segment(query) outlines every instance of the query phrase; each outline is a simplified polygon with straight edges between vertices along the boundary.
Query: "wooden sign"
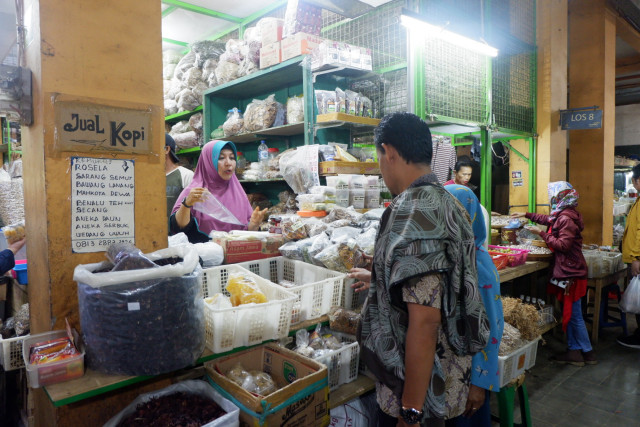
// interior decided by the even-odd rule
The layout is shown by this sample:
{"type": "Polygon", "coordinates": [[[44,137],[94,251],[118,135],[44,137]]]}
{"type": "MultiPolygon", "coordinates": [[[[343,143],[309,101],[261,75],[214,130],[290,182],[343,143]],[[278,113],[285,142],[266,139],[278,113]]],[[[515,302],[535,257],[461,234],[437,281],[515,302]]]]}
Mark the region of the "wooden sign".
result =
{"type": "Polygon", "coordinates": [[[151,109],[133,109],[110,106],[78,101],[66,101],[56,100],[55,105],[55,140],[56,148],[61,151],[125,154],[144,154],[151,153],[151,131],[152,114],[151,109]]]}
{"type": "Polygon", "coordinates": [[[71,205],[72,218],[71,229],[72,251],[82,253],[106,251],[111,244],[125,242],[135,244],[134,209],[135,205],[134,160],[106,159],[79,157],[71,157],[71,205]]]}

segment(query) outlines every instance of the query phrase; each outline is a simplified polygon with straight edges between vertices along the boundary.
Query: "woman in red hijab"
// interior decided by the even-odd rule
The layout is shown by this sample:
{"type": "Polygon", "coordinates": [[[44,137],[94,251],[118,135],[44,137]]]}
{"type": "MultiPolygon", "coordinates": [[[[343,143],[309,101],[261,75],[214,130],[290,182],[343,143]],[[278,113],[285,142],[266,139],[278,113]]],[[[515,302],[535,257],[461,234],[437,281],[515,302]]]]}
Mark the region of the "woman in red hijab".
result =
{"type": "Polygon", "coordinates": [[[246,194],[235,174],[237,149],[232,142],[224,141],[210,141],[202,149],[191,184],[182,191],[174,205],[170,219],[170,234],[184,232],[191,243],[196,243],[209,241],[209,232],[214,231],[249,230],[257,230],[267,210],[261,211],[257,207],[253,212],[246,194]],[[192,208],[194,204],[205,201],[210,192],[238,221],[234,223],[222,220],[192,208]]]}

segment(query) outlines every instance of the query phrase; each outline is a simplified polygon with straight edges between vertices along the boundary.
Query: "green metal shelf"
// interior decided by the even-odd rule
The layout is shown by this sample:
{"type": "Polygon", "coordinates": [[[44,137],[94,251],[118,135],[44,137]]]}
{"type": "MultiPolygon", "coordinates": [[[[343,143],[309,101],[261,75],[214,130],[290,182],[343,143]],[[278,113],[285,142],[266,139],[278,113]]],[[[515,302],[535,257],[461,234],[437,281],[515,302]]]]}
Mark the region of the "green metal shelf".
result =
{"type": "Polygon", "coordinates": [[[244,143],[257,141],[266,137],[281,136],[290,136],[302,134],[304,131],[304,122],[291,124],[265,129],[258,131],[225,137],[224,138],[225,141],[230,141],[236,143],[244,143]]]}
{"type": "Polygon", "coordinates": [[[203,111],[203,106],[201,105],[197,107],[194,110],[181,112],[168,116],[165,117],[165,122],[172,123],[176,123],[182,120],[188,119],[190,116],[199,112],[203,111]]]}
{"type": "Polygon", "coordinates": [[[303,82],[303,74],[301,68],[301,62],[304,56],[299,56],[273,66],[209,89],[204,94],[205,98],[212,96],[226,98],[248,98],[266,93],[290,85],[303,82]]]}
{"type": "Polygon", "coordinates": [[[201,151],[201,147],[197,146],[199,147],[195,147],[184,149],[183,149],[176,151],[177,156],[178,155],[191,154],[199,154],[201,151]]]}

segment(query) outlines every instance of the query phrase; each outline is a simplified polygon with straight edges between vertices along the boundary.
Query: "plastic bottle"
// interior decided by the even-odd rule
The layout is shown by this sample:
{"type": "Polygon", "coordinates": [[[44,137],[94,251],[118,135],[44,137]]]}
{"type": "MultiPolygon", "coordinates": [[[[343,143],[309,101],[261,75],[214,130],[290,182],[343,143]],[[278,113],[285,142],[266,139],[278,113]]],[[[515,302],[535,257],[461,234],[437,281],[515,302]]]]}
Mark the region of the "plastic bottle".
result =
{"type": "Polygon", "coordinates": [[[268,166],[268,147],[263,139],[257,149],[258,153],[258,159],[261,169],[262,180],[269,169],[268,166]]]}

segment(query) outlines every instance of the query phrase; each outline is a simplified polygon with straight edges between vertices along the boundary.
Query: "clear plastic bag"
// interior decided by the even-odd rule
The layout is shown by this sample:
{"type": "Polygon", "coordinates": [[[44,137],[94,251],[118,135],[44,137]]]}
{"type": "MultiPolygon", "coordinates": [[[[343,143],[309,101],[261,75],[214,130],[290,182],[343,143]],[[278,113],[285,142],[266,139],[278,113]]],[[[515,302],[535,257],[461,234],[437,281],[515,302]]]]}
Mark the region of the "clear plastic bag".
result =
{"type": "Polygon", "coordinates": [[[318,145],[299,146],[295,151],[285,152],[280,159],[279,166],[284,179],[297,194],[302,194],[307,193],[308,189],[312,187],[320,184],[318,170],[318,145]]]}
{"type": "Polygon", "coordinates": [[[203,195],[204,201],[194,203],[193,208],[194,209],[222,222],[240,225],[244,225],[236,218],[234,214],[227,209],[213,194],[207,192],[203,195]]]}
{"type": "Polygon", "coordinates": [[[173,136],[176,146],[181,149],[190,148],[198,146],[199,144],[198,134],[194,131],[187,131],[189,132],[180,133],[173,136]]]}
{"type": "Polygon", "coordinates": [[[194,87],[197,83],[202,81],[202,72],[200,68],[194,66],[194,67],[190,68],[184,72],[182,79],[188,88],[194,87]]]}
{"type": "Polygon", "coordinates": [[[304,224],[301,218],[296,215],[292,215],[288,216],[285,216],[282,218],[281,225],[282,234],[285,240],[299,240],[304,239],[308,237],[304,224]]]}
{"type": "Polygon", "coordinates": [[[191,51],[181,58],[176,67],[174,71],[174,77],[180,80],[185,72],[189,69],[193,67],[196,61],[196,57],[195,52],[191,51]]]}
{"type": "Polygon", "coordinates": [[[112,245],[106,250],[106,255],[113,265],[113,268],[109,271],[124,271],[154,268],[159,268],[159,266],[154,263],[142,254],[144,253],[130,243],[117,243],[112,245]]]}
{"type": "Polygon", "coordinates": [[[4,227],[3,226],[2,230],[6,239],[9,244],[11,244],[17,241],[24,239],[26,235],[25,228],[25,224],[24,220],[4,227]]]}
{"type": "Polygon", "coordinates": [[[174,99],[164,99],[164,112],[165,116],[167,116],[175,114],[178,112],[178,108],[177,103],[174,99]]]}
{"type": "Polygon", "coordinates": [[[335,91],[336,101],[336,111],[339,112],[343,113],[347,113],[347,100],[345,92],[341,89],[336,87],[335,91]]]}
{"type": "Polygon", "coordinates": [[[348,272],[341,258],[339,250],[340,244],[330,244],[329,246],[325,247],[322,251],[312,258],[315,264],[320,265],[332,270],[345,273],[348,272]]]}
{"type": "Polygon", "coordinates": [[[288,124],[303,122],[304,120],[304,99],[302,95],[294,97],[287,98],[286,109],[287,114],[286,116],[288,124]]]}
{"type": "Polygon", "coordinates": [[[266,295],[262,292],[253,278],[249,276],[240,273],[230,274],[226,288],[230,295],[230,299],[233,306],[236,307],[240,305],[253,303],[258,304],[268,302],[266,295]]]}
{"type": "Polygon", "coordinates": [[[626,313],[640,313],[640,276],[636,276],[631,279],[628,287],[624,290],[623,296],[619,304],[621,309],[626,313]]]}
{"type": "Polygon", "coordinates": [[[238,78],[239,74],[239,65],[240,64],[224,60],[221,58],[215,70],[215,76],[219,85],[229,82],[238,78]]]}
{"type": "Polygon", "coordinates": [[[241,112],[237,108],[233,108],[231,112],[227,116],[227,120],[223,123],[222,127],[225,136],[232,136],[238,134],[242,132],[244,127],[244,119],[241,112]]]}
{"type": "Polygon", "coordinates": [[[177,96],[177,104],[179,112],[186,111],[190,111],[201,105],[201,100],[194,94],[192,90],[187,88],[182,90],[177,96]]]}
{"type": "Polygon", "coordinates": [[[275,100],[275,95],[271,95],[263,100],[254,99],[247,107],[244,116],[244,126],[247,131],[257,131],[269,128],[272,126],[276,118],[278,108],[278,104],[275,100]]]}
{"type": "Polygon", "coordinates": [[[221,293],[217,293],[212,296],[204,299],[205,304],[209,305],[212,309],[216,309],[216,310],[232,308],[233,306],[229,297],[221,293]]]}
{"type": "Polygon", "coordinates": [[[220,245],[214,242],[205,242],[203,243],[198,243],[194,244],[194,247],[198,253],[202,263],[202,268],[208,268],[220,265],[224,262],[224,251],[220,245]]]}
{"type": "Polygon", "coordinates": [[[377,233],[377,227],[370,227],[369,229],[356,237],[356,241],[358,245],[362,250],[366,254],[372,256],[374,252],[377,233]]]}
{"type": "Polygon", "coordinates": [[[195,63],[197,67],[202,68],[207,60],[212,59],[217,60],[224,51],[225,50],[225,46],[224,42],[219,41],[207,40],[201,40],[199,41],[193,42],[190,46],[191,51],[195,54],[195,63]]]}
{"type": "Polygon", "coordinates": [[[302,250],[303,244],[307,239],[296,241],[291,241],[286,243],[279,248],[281,255],[287,258],[300,261],[304,261],[303,253],[302,250]]]}
{"type": "Polygon", "coordinates": [[[254,393],[262,396],[266,396],[276,391],[277,389],[276,385],[270,375],[264,372],[258,371],[250,371],[250,375],[246,377],[242,385],[242,389],[243,388],[251,393],[254,393]]]}
{"type": "Polygon", "coordinates": [[[332,307],[328,315],[330,328],[332,330],[352,335],[356,335],[358,326],[360,322],[361,318],[360,314],[350,310],[339,307],[332,307]]]}
{"type": "Polygon", "coordinates": [[[313,241],[304,253],[304,261],[308,263],[314,264],[320,266],[324,266],[322,263],[315,260],[316,256],[331,244],[328,234],[323,232],[313,237],[313,241]]]}
{"type": "Polygon", "coordinates": [[[331,234],[331,241],[334,243],[340,243],[345,242],[350,239],[354,239],[355,238],[362,233],[361,229],[354,227],[343,227],[339,228],[335,228],[331,234]]]}

